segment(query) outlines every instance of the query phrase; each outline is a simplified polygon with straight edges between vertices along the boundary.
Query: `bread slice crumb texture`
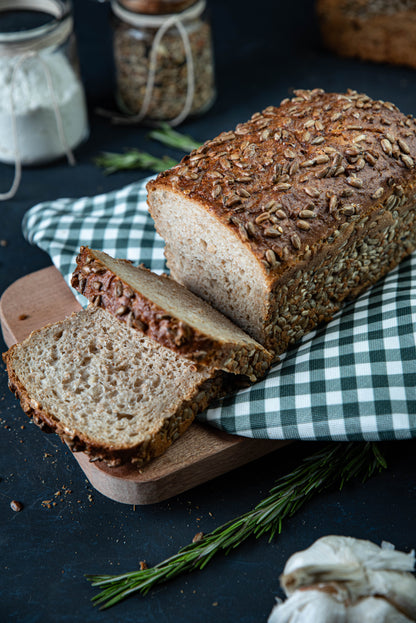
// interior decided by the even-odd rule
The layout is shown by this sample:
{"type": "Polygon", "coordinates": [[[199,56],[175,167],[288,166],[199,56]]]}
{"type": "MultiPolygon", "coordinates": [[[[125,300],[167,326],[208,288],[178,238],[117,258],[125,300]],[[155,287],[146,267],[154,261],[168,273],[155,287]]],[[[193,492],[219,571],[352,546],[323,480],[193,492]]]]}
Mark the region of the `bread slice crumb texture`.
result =
{"type": "Polygon", "coordinates": [[[196,394],[200,385],[209,377],[209,372],[198,372],[190,362],[117,320],[103,309],[90,307],[60,322],[33,333],[22,343],[12,347],[8,355],[8,369],[12,369],[34,405],[55,421],[59,421],[63,433],[73,438],[77,434],[97,445],[125,449],[135,446],[157,434],[166,420],[174,416],[184,402],[196,394]]]}

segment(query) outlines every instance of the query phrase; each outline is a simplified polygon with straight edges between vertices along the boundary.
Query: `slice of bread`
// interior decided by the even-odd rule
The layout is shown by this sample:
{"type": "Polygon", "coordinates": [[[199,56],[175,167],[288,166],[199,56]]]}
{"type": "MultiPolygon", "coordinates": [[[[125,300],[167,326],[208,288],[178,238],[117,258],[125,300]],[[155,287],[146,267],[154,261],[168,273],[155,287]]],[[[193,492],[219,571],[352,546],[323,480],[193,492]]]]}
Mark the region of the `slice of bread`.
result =
{"type": "Polygon", "coordinates": [[[248,376],[253,382],[264,375],[271,363],[272,357],[268,351],[209,304],[166,275],[158,275],[141,266],[136,268],[130,261],[113,259],[104,252],[81,247],[72,281],[74,287],[96,305],[102,306],[126,324],[136,328],[173,351],[196,362],[200,367],[204,366],[236,374],[248,376]]]}
{"type": "Polygon", "coordinates": [[[187,429],[197,412],[202,411],[221,390],[223,374],[207,367],[198,369],[192,362],[125,324],[103,309],[91,306],[61,321],[35,331],[21,343],[13,346],[3,356],[8,371],[10,388],[20,399],[23,410],[43,429],[57,432],[73,451],[86,451],[92,460],[103,459],[108,465],[115,466],[129,462],[138,466],[163,453],[174,440],[187,429]]]}

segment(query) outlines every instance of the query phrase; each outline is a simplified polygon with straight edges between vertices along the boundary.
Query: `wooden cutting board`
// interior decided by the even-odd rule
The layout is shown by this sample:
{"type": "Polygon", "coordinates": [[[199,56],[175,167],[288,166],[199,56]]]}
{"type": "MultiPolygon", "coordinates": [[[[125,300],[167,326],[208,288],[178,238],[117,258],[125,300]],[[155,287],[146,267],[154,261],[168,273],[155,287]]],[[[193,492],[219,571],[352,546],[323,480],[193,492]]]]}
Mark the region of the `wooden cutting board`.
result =
{"type": "MultiPolygon", "coordinates": [[[[255,440],[226,434],[204,425],[194,422],[184,435],[171,446],[166,453],[138,471],[134,466],[111,468],[97,462],[91,463],[85,453],[73,453],[76,459],[93,487],[106,496],[118,502],[136,505],[151,504],[165,500],[249,462],[285,445],[285,441],[255,440]]],[[[12,284],[3,294],[0,300],[0,319],[5,342],[9,346],[25,338],[31,331],[60,320],[81,308],[56,267],[51,266],[23,277],[12,284]]]]}

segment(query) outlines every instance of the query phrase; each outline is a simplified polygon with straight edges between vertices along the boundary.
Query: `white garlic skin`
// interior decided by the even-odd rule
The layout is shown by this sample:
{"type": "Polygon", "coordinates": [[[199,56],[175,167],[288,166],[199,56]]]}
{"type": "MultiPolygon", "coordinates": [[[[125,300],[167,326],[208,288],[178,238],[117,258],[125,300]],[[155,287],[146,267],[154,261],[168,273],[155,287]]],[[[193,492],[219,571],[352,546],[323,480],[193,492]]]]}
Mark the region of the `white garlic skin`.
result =
{"type": "Polygon", "coordinates": [[[415,619],[408,618],[383,598],[370,597],[363,599],[354,605],[350,606],[338,601],[335,595],[326,593],[319,590],[297,590],[284,602],[275,606],[269,618],[267,623],[412,623],[415,619]]]}
{"type": "Polygon", "coordinates": [[[380,547],[370,541],[331,535],[319,539],[307,549],[296,553],[290,557],[285,566],[281,579],[281,583],[287,595],[302,586],[308,586],[315,583],[334,580],[339,581],[353,581],[359,576],[363,569],[409,571],[413,571],[415,563],[415,555],[413,551],[408,554],[394,550],[390,546],[380,547]]]}
{"type": "Polygon", "coordinates": [[[309,548],[293,555],[286,563],[283,574],[280,579],[282,587],[289,598],[284,602],[276,605],[269,618],[269,623],[408,623],[416,620],[416,579],[410,572],[414,570],[415,556],[413,551],[408,554],[396,551],[392,545],[386,544],[380,547],[368,541],[347,537],[331,535],[318,540],[309,548]]]}

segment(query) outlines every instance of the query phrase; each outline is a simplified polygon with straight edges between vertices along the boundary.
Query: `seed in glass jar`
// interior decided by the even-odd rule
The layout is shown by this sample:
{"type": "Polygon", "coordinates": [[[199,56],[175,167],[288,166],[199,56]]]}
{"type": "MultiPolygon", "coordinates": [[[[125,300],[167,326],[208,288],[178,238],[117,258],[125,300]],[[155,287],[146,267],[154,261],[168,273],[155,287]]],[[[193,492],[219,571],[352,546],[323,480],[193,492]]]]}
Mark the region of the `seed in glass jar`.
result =
{"type": "MultiPolygon", "coordinates": [[[[145,114],[147,118],[162,120],[172,119],[183,111],[188,91],[188,79],[186,51],[180,33],[172,28],[163,36],[163,44],[156,55],[154,67],[155,75],[154,87],[145,114]]],[[[147,45],[142,37],[138,38],[132,34],[132,29],[122,24],[114,31],[114,50],[117,75],[117,84],[120,103],[125,112],[138,113],[141,109],[146,91],[146,85],[149,73],[151,45],[147,45]]],[[[191,113],[198,112],[209,106],[215,94],[211,34],[210,24],[200,19],[195,21],[194,25],[188,36],[194,67],[194,95],[191,105],[191,113]]],[[[151,31],[145,36],[152,36],[151,31]]]]}

